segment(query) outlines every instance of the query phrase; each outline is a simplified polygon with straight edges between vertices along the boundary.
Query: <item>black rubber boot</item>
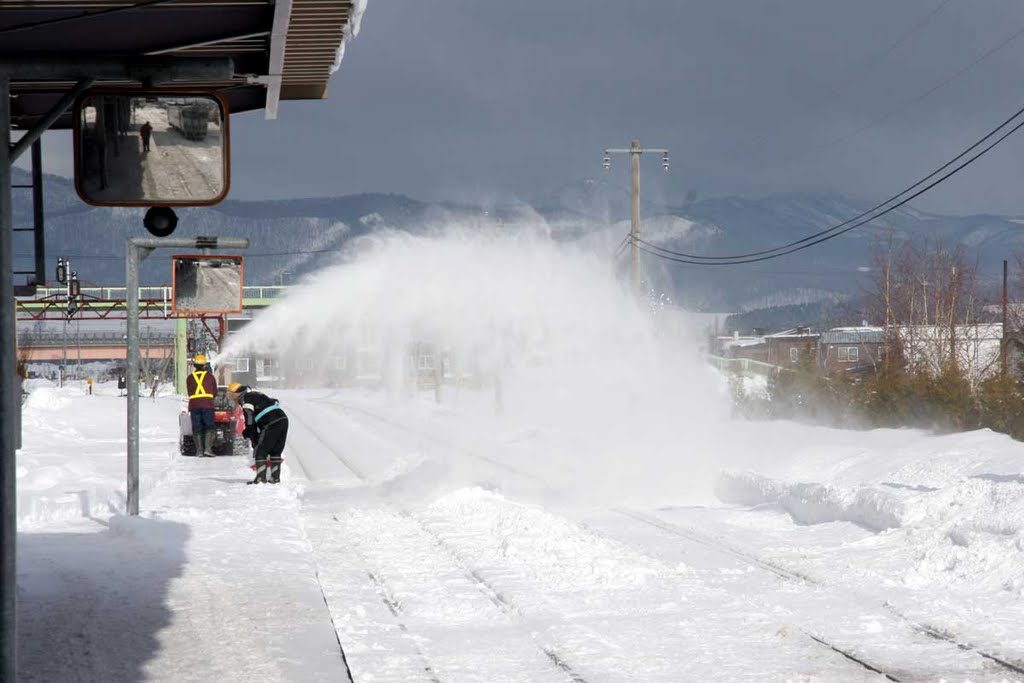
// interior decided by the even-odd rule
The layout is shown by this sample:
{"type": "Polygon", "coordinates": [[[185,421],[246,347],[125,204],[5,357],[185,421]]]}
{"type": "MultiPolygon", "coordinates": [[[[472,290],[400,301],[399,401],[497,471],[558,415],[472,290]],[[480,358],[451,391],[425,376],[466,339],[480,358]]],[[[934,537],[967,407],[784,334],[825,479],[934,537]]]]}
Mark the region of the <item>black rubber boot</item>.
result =
{"type": "Polygon", "coordinates": [[[276,458],[271,458],[269,461],[269,483],[280,483],[280,474],[282,459],[276,458]]]}
{"type": "Polygon", "coordinates": [[[252,484],[263,483],[267,483],[267,464],[265,460],[257,460],[256,463],[257,467],[254,479],[248,483],[252,484]]]}

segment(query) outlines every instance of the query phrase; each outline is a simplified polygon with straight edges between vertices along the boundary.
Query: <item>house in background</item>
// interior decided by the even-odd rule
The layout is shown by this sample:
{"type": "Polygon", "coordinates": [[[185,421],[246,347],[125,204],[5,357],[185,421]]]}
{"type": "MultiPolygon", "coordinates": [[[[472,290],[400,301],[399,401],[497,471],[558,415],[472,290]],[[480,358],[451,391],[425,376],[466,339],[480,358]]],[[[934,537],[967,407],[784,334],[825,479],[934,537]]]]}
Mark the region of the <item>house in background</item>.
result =
{"type": "Polygon", "coordinates": [[[797,327],[785,331],[765,336],[767,355],[766,362],[781,367],[794,367],[801,363],[809,362],[813,367],[818,365],[818,344],[821,334],[813,333],[809,327],[797,327]]]}
{"type": "Polygon", "coordinates": [[[822,333],[819,341],[818,362],[820,368],[826,374],[854,372],[868,372],[876,370],[880,365],[884,357],[885,349],[884,330],[879,327],[838,327],[822,333]]]}
{"type": "Polygon", "coordinates": [[[904,360],[909,366],[923,369],[935,374],[940,372],[944,364],[949,362],[952,353],[957,365],[973,386],[999,372],[1001,351],[1006,342],[1003,337],[1003,327],[1001,323],[981,323],[972,325],[910,325],[893,327],[891,331],[898,339],[904,360]]]}
{"type": "Polygon", "coordinates": [[[767,362],[767,345],[763,335],[742,336],[737,333],[732,336],[722,336],[716,337],[713,343],[713,350],[712,355],[728,359],[746,359],[761,362],[767,362]]]}

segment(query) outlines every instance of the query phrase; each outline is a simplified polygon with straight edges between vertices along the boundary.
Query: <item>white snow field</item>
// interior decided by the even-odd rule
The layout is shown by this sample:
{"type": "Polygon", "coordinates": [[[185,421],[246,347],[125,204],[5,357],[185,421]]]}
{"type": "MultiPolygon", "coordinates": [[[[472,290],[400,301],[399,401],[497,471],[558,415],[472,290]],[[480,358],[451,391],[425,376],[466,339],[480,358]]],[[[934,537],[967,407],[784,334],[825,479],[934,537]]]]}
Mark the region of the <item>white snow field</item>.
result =
{"type": "Polygon", "coordinates": [[[557,433],[541,419],[529,427],[489,413],[491,395],[467,391],[438,406],[430,395],[399,401],[360,390],[277,391],[292,419],[284,480],[280,486],[246,486],[247,456],[200,459],[175,456],[177,398],[142,399],[142,512],[138,518],[123,517],[123,471],[124,399],[40,387],[25,405],[25,448],[19,453],[20,678],[27,681],[347,681],[346,662],[355,681],[547,681],[834,680],[1019,680],[1024,661],[1022,590],[1024,586],[1024,446],[989,431],[942,437],[911,431],[850,432],[780,423],[734,423],[728,440],[699,456],[726,469],[703,478],[622,470],[622,493],[570,445],[590,447],[588,434],[557,433]],[[635,494],[646,477],[666,480],[649,499],[635,494]]]}
{"type": "Polygon", "coordinates": [[[221,358],[271,342],[282,357],[324,359],[341,343],[385,350],[383,387],[269,389],[291,418],[282,484],[247,486],[248,457],[190,458],[176,456],[178,397],[143,398],[141,515],[124,517],[125,401],[101,386],[92,397],[77,389],[36,386],[25,404],[23,449],[19,453],[19,668],[24,681],[586,681],[1024,681],[1024,445],[988,431],[942,436],[911,430],[853,431],[731,419],[727,382],[702,360],[690,337],[622,291],[605,255],[589,256],[544,238],[476,232],[375,239],[305,284],[247,326],[221,358]],[[419,339],[441,344],[472,368],[472,382],[445,384],[439,396],[403,381],[403,350],[419,339]]]}

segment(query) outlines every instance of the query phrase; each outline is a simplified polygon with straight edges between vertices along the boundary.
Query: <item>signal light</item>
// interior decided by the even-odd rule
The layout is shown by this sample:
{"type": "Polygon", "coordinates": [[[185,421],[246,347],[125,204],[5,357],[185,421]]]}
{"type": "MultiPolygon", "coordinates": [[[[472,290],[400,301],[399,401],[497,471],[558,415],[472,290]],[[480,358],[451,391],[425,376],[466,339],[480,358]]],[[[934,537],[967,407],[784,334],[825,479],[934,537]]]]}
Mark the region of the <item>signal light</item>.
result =
{"type": "Polygon", "coordinates": [[[56,279],[59,284],[67,284],[67,265],[63,257],[58,257],[56,269],[56,279]]]}

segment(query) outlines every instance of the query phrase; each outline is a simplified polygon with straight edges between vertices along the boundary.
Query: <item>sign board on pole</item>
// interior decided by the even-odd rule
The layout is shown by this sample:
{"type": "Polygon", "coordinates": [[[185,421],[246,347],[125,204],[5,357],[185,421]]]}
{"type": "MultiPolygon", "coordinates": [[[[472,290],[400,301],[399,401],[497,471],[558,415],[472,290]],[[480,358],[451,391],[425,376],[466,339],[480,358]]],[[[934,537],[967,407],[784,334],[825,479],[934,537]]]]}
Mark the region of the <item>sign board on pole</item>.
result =
{"type": "Polygon", "coordinates": [[[236,255],[227,256],[197,255],[174,255],[172,259],[172,311],[178,315],[240,313],[243,309],[242,293],[243,281],[243,257],[236,255]]]}

